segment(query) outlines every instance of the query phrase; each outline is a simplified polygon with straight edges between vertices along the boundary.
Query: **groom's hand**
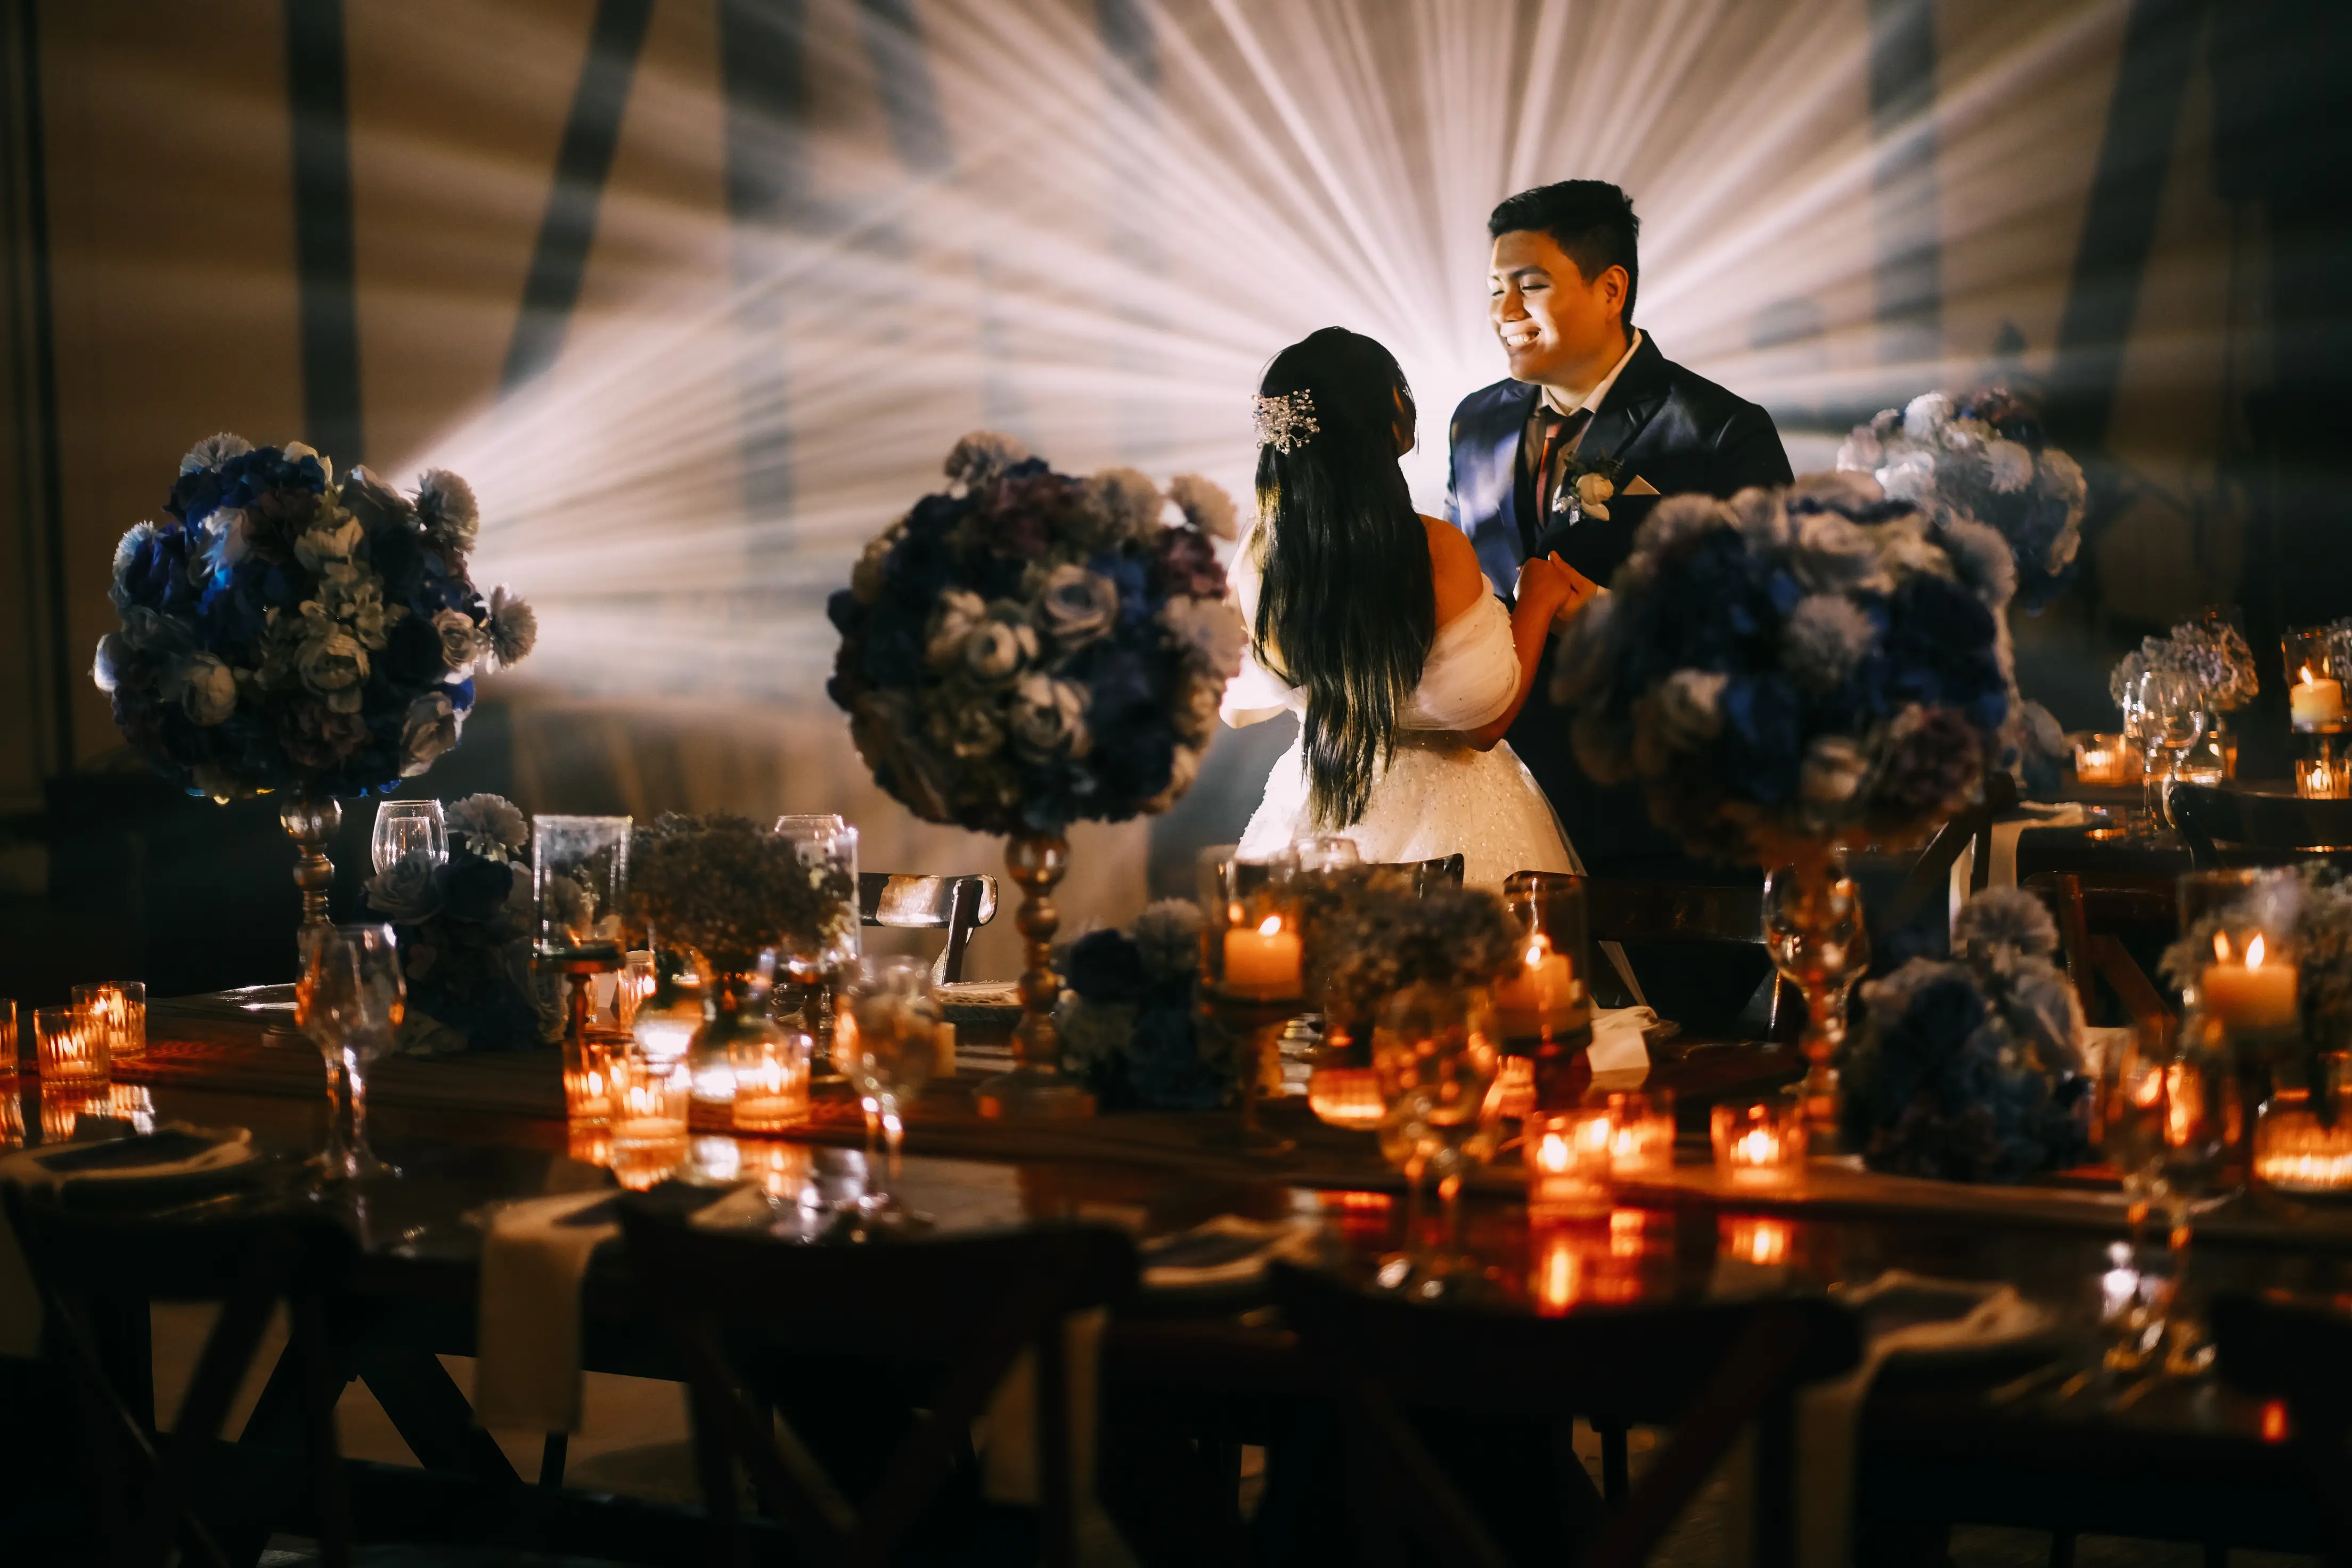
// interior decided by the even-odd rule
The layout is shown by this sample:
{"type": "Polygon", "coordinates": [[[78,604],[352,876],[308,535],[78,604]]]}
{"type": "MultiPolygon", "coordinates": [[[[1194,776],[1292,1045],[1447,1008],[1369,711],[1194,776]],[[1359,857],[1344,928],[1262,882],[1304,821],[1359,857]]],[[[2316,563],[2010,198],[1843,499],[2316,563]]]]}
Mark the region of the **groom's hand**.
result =
{"type": "Polygon", "coordinates": [[[1605,591],[1597,584],[1564,562],[1556,552],[1529,562],[1522,570],[1522,583],[1528,569],[1541,567],[1548,581],[1557,585],[1552,590],[1559,595],[1554,616],[1556,626],[1563,626],[1597,595],[1605,591]]]}

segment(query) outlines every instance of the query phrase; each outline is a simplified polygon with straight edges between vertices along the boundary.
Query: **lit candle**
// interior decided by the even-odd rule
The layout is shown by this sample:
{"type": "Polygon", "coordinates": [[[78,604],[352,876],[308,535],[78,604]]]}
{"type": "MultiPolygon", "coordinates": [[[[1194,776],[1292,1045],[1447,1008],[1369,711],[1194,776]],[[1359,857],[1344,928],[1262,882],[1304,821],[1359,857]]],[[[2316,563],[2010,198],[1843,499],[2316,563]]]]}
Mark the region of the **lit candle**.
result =
{"type": "Polygon", "coordinates": [[[2352,1121],[2339,1112],[2336,1127],[2324,1127],[2311,1110],[2298,1108],[2309,1100],[2305,1091],[2284,1090],[2280,1095],[2281,1105],[2265,1108],[2256,1126],[2252,1173],[2266,1185],[2293,1192],[2340,1192],[2352,1188],[2352,1121]]]}
{"type": "Polygon", "coordinates": [[[733,1124],[740,1130],[771,1131],[792,1126],[806,1120],[810,1107],[809,1043],[803,1035],[740,1042],[734,1055],[733,1124]]]}
{"type": "Polygon", "coordinates": [[[1583,1109],[1530,1118],[1526,1125],[1524,1144],[1530,1212],[1539,1217],[1595,1212],[1608,1204],[1613,1123],[1606,1109],[1583,1109]]]}
{"type": "Polygon", "coordinates": [[[1297,933],[1286,929],[1280,915],[1269,915],[1255,929],[1244,926],[1228,930],[1224,938],[1224,988],[1231,993],[1276,1001],[1299,995],[1303,988],[1301,939],[1297,933]]]}
{"type": "Polygon", "coordinates": [[[2258,933],[2247,942],[2243,964],[2232,963],[2227,932],[2215,933],[2216,963],[2203,968],[2199,984],[2206,1015],[2225,1025],[2247,1030],[2276,1030],[2294,1026],[2299,1016],[2298,967],[2291,963],[2265,963],[2265,939],[2258,933]]]}
{"type": "Polygon", "coordinates": [[[35,1026],[38,1068],[41,1077],[49,1083],[98,1082],[109,1079],[110,1071],[110,1040],[107,1033],[74,1008],[57,1007],[36,1010],[35,1026]]]}
{"type": "Polygon", "coordinates": [[[1376,1129],[1387,1113],[1376,1069],[1364,1067],[1317,1067],[1308,1079],[1308,1105],[1315,1117],[1328,1124],[1353,1130],[1376,1129]]]}
{"type": "Polygon", "coordinates": [[[1665,1173],[1673,1168],[1676,1132],[1670,1095],[1662,1090],[1654,1097],[1639,1093],[1619,1093],[1610,1096],[1612,1133],[1611,1152],[1612,1174],[1619,1177],[1665,1173]]]}
{"type": "Polygon", "coordinates": [[[2121,748],[2100,743],[2085,743],[2076,749],[2076,768],[2078,782],[2086,785],[2121,785],[2126,782],[2124,757],[2121,748]]]}
{"type": "Polygon", "coordinates": [[[1555,951],[1548,936],[1537,932],[1530,938],[1520,970],[1496,984],[1494,999],[1504,1034],[1513,1037],[1547,1033],[1570,1022],[1582,998],[1581,988],[1577,984],[1569,955],[1555,951]]]}
{"type": "Polygon", "coordinates": [[[2342,683],[2335,679],[2315,678],[2307,664],[2301,668],[2299,681],[2289,689],[2291,717],[2294,729],[2305,731],[2341,725],[2345,717],[2342,683]]]}
{"type": "Polygon", "coordinates": [[[1793,1109],[1759,1103],[1743,1109],[1718,1105],[1712,1113],[1712,1137],[1717,1168],[1736,1184],[1748,1186],[1783,1185],[1792,1182],[1802,1169],[1807,1149],[1807,1129],[1793,1109]]]}

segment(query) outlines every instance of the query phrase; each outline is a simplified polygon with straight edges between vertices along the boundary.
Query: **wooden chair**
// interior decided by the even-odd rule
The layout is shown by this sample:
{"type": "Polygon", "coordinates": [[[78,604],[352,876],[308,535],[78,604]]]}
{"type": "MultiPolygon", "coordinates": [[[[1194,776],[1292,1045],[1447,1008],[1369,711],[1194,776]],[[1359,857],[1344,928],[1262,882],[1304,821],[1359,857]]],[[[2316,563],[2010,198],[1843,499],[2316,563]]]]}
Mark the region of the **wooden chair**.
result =
{"type": "MultiPolygon", "coordinates": [[[[1710,886],[1603,879],[1568,873],[1520,871],[1506,879],[1506,896],[1579,884],[1584,888],[1590,937],[1596,943],[1703,943],[1765,947],[1761,889],[1755,886],[1710,886]]],[[[1793,1041],[1803,1022],[1803,1004],[1793,986],[1775,974],[1768,1021],[1770,1038],[1793,1041]]]]}
{"type": "Polygon", "coordinates": [[[2091,877],[2076,873],[2044,872],[2027,878],[2021,886],[2042,898],[2051,910],[2060,932],[2064,966],[2088,1016],[2097,1016],[2097,981],[2105,978],[2137,1028],[2166,1035],[2177,1022],[2177,1015],[2124,944],[2126,936],[2168,942],[2178,933],[2177,894],[2172,878],[2153,875],[2091,877]]]}
{"type": "Polygon", "coordinates": [[[761,1236],[701,1231],[645,1203],[625,1205],[622,1221],[630,1268],[686,1367],[714,1563],[740,1563],[748,1547],[733,1479],[738,1464],[805,1559],[845,1565],[886,1563],[940,1496],[969,1437],[970,1428],[1023,1350],[1034,1351],[1043,1558],[1049,1564],[1068,1564],[1074,1553],[1065,1321],[1070,1314],[1117,1301],[1132,1289],[1139,1268],[1132,1241],[1107,1227],[1054,1226],[972,1238],[854,1247],[789,1246],[761,1236]],[[853,1501],[740,1369],[756,1346],[804,1347],[828,1343],[905,1366],[945,1369],[867,1497],[853,1501]]]}
{"type": "Polygon", "coordinates": [[[46,1314],[44,1351],[72,1393],[74,1429],[90,1496],[96,1539],[110,1564],[230,1563],[239,1553],[224,1541],[255,1521],[219,1518],[223,1424],[255,1363],[277,1303],[288,1303],[299,1438],[310,1486],[307,1514],[284,1521],[317,1537],[321,1563],[338,1568],[352,1562],[352,1535],[332,1413],[343,1384],[329,1348],[325,1302],[355,1250],[346,1234],[324,1216],[284,1215],[175,1223],[85,1211],[9,1187],[7,1210],[26,1251],[46,1314]],[[219,1303],[220,1309],[168,1434],[155,1427],[147,1306],[157,1300],[219,1303]]]}
{"type": "Polygon", "coordinates": [[[2352,1321],[2339,1306],[2273,1296],[2222,1294],[2214,1299],[2209,1312],[2221,1376],[2254,1394],[2284,1403],[2287,1418],[2284,1446],[2288,1461],[2299,1471],[2330,1537],[2323,1561],[2330,1568],[2352,1568],[2352,1459],[2347,1459],[2346,1438],[2352,1426],[2352,1321]]]}
{"type": "MultiPolygon", "coordinates": [[[[1850,1369],[1858,1360],[1861,1336],[1851,1314],[1823,1299],[1786,1299],[1730,1305],[1580,1309],[1559,1318],[1454,1305],[1436,1309],[1360,1290],[1330,1274],[1276,1265],[1275,1296],[1340,1409],[1357,1560],[1370,1563],[1402,1563],[1410,1542],[1437,1563],[1497,1568],[1508,1560],[1410,1423],[1416,1412],[1496,1420],[1544,1412],[1564,1425],[1572,1415],[1674,1425],[1674,1440],[1611,1513],[1580,1561],[1581,1568],[1634,1568],[1649,1554],[1750,1421],[1758,1426],[1758,1559],[1764,1568],[1787,1568],[1794,1562],[1794,1394],[1799,1386],[1850,1369]]],[[[1580,1464],[1564,1440],[1555,1446],[1562,1467],[1580,1464]]]]}
{"type": "Polygon", "coordinates": [[[858,880],[861,923],[866,926],[946,931],[946,942],[933,966],[934,983],[950,984],[961,981],[965,952],[974,930],[992,921],[999,905],[995,879],[982,873],[947,877],[878,873],[862,873],[858,880]]]}

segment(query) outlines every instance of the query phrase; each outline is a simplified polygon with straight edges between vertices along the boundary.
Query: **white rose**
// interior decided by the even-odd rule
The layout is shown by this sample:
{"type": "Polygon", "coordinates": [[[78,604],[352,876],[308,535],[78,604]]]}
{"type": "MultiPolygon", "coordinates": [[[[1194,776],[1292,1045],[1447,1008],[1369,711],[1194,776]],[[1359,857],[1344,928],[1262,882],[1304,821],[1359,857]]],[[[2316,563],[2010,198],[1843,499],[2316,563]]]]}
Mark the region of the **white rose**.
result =
{"type": "Polygon", "coordinates": [[[296,670],[305,688],[325,699],[331,710],[348,713],[360,710],[370,667],[366,650],[356,638],[340,628],[306,639],[295,659],[296,670]]]}
{"type": "Polygon", "coordinates": [[[1811,742],[1801,768],[1800,795],[1806,802],[1835,807],[1850,800],[1857,793],[1867,773],[1867,761],[1860,747],[1853,740],[1839,736],[1822,736],[1811,742]]]}
{"type": "Polygon", "coordinates": [[[170,679],[189,719],[200,727],[216,725],[226,721],[236,708],[237,690],[236,673],[223,660],[209,653],[197,653],[174,666],[170,679]]]}

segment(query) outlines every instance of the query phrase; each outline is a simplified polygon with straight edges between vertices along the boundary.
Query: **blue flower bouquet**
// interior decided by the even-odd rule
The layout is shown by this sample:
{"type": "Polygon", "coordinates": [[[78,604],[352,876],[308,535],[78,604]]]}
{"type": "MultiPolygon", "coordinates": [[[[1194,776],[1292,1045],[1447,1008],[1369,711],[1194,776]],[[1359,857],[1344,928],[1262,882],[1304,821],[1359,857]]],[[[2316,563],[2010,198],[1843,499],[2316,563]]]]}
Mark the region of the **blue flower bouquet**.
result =
{"type": "Polygon", "coordinates": [[[366,796],[423,773],[456,742],[474,699],[474,672],[512,664],[529,653],[537,634],[533,611],[501,587],[484,599],[466,570],[479,522],[472,491],[457,475],[429,470],[413,498],[394,492],[361,467],[337,479],[328,460],[304,446],[257,447],[225,434],[201,443],[184,458],[161,523],[139,523],[116,549],[110,594],[121,625],[100,640],[93,674],[129,743],[192,793],[225,799],[282,790],[307,796],[366,796]]]}
{"type": "Polygon", "coordinates": [[[1654,818],[1696,854],[1722,860],[1787,864],[1789,846],[1867,840],[1890,845],[1917,841],[1977,794],[2011,710],[2012,682],[2001,616],[2015,578],[2009,545],[1990,528],[1948,513],[1933,517],[1861,474],[1809,475],[1786,490],[1748,489],[1727,501],[1687,494],[1658,504],[1611,586],[1573,620],[1557,660],[1553,697],[1574,709],[1572,737],[1580,763],[1597,783],[1645,784],[1654,818]]]}
{"type": "Polygon", "coordinates": [[[869,546],[827,611],[843,637],[827,693],[851,718],[852,738],[882,787],[922,818],[997,835],[1058,834],[1075,819],[1115,821],[1164,810],[1191,785],[1214,725],[1223,686],[1238,668],[1247,632],[1229,604],[1213,540],[1234,536],[1233,503],[1207,480],[1182,476],[1165,492],[1134,469],[1113,469],[1083,479],[1056,473],[1006,437],[982,433],[959,441],[944,466],[956,489],[926,497],[869,546]]]}
{"type": "Polygon", "coordinates": [[[562,1026],[562,1010],[542,1014],[532,984],[530,941],[535,927],[530,864],[523,858],[529,837],[527,817],[501,796],[482,793],[455,803],[446,809],[450,843],[446,860],[418,849],[390,864],[365,885],[369,911],[394,925],[407,990],[408,1015],[401,1028],[401,1048],[409,1055],[436,1055],[529,1047],[562,1026]]]}

